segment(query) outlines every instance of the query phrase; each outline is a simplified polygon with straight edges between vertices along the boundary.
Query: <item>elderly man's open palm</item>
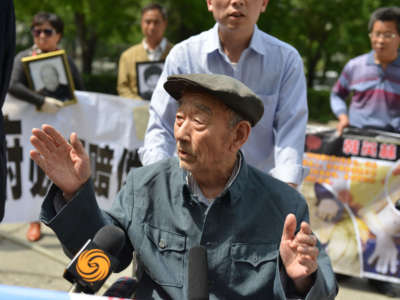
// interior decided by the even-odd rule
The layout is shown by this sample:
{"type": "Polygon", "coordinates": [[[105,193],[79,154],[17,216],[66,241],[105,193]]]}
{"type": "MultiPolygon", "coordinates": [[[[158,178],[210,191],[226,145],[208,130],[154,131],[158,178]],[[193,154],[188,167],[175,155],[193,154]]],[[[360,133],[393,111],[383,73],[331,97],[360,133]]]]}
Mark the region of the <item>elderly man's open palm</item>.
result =
{"type": "Polygon", "coordinates": [[[67,199],[75,193],[90,177],[90,167],[89,158],[81,143],[78,138],[76,133],[70,134],[70,143],[55,129],[49,125],[43,125],[42,129],[34,128],[30,140],[35,149],[30,152],[31,157],[41,168],[52,181],[63,191],[64,195],[67,199]]]}
{"type": "Polygon", "coordinates": [[[286,218],[282,235],[280,249],[280,255],[287,274],[294,282],[297,287],[302,286],[304,287],[303,283],[306,283],[309,276],[317,270],[318,266],[317,259],[319,252],[318,248],[316,247],[317,243],[317,238],[313,235],[309,224],[305,222],[302,222],[299,233],[295,234],[297,220],[293,214],[289,214],[286,218]]]}

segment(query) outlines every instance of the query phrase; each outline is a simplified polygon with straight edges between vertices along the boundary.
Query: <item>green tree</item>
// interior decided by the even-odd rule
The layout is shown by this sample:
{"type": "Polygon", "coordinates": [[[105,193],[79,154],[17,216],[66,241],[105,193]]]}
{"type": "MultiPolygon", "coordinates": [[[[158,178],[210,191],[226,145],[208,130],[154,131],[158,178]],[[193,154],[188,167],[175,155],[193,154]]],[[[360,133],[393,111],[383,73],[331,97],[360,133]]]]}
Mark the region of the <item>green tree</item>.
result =
{"type": "MultiPolygon", "coordinates": [[[[121,43],[133,30],[138,18],[141,4],[137,1],[123,0],[103,0],[99,1],[91,0],[60,0],[56,1],[44,0],[39,2],[30,1],[28,2],[16,1],[15,7],[17,20],[25,24],[29,25],[34,14],[40,11],[47,11],[56,13],[62,18],[65,24],[64,43],[65,47],[74,56],[76,49],[76,45],[80,45],[83,72],[89,74],[92,72],[92,64],[99,47],[109,47],[113,41],[121,43]]],[[[26,27],[25,32],[30,28],[26,27]]]]}
{"type": "Polygon", "coordinates": [[[317,71],[335,70],[339,72],[348,60],[353,57],[369,51],[370,47],[367,28],[370,15],[376,8],[383,6],[398,5],[398,1],[384,0],[331,0],[327,1],[309,0],[271,0],[267,8],[267,12],[261,16],[259,23],[260,28],[292,45],[299,51],[303,58],[307,75],[307,83],[309,88],[313,87],[317,71]]]}
{"type": "MultiPolygon", "coordinates": [[[[314,86],[317,72],[325,73],[326,69],[340,72],[346,62],[352,57],[367,52],[370,48],[367,32],[367,25],[371,12],[381,6],[398,5],[398,0],[329,0],[325,1],[311,0],[271,0],[265,13],[261,15],[258,25],[262,30],[287,42],[295,47],[303,58],[309,87],[314,86]]],[[[92,72],[93,60],[103,57],[107,57],[117,61],[120,53],[129,46],[140,41],[142,37],[140,27],[140,8],[152,0],[61,0],[55,1],[43,0],[39,2],[33,1],[15,1],[16,15],[18,21],[26,26],[25,30],[19,36],[24,46],[32,41],[28,32],[32,16],[38,11],[43,10],[55,12],[62,17],[65,23],[65,33],[62,44],[73,57],[79,55],[82,59],[83,72],[88,74],[92,72]],[[77,53],[77,49],[81,49],[81,53],[77,53]]],[[[190,1],[186,0],[159,0],[169,11],[169,24],[166,34],[171,41],[175,43],[209,28],[214,24],[212,14],[208,12],[205,0],[190,1]]]]}

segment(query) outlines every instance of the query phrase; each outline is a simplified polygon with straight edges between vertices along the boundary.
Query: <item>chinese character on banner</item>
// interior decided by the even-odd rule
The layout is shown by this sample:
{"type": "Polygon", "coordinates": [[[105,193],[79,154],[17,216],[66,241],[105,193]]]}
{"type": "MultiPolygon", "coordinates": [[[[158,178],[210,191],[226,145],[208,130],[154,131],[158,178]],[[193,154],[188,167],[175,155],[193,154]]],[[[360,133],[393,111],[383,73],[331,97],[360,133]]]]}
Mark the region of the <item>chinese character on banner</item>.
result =
{"type": "Polygon", "coordinates": [[[397,147],[396,145],[392,144],[381,144],[380,147],[379,154],[379,158],[383,159],[394,160],[396,159],[397,147]]]}
{"type": "Polygon", "coordinates": [[[356,156],[359,154],[360,142],[359,140],[347,139],[345,139],[343,143],[343,153],[347,155],[352,155],[356,156]]]}
{"type": "Polygon", "coordinates": [[[361,156],[367,156],[372,158],[376,158],[377,156],[377,152],[378,144],[377,142],[373,142],[367,141],[364,140],[362,143],[361,156]]]}
{"type": "MultiPolygon", "coordinates": [[[[19,137],[13,138],[13,145],[6,144],[7,150],[7,161],[8,159],[7,173],[8,179],[10,183],[12,196],[14,200],[20,199],[22,194],[21,166],[22,161],[23,157],[23,149],[21,146],[19,137]]],[[[12,121],[5,117],[4,124],[5,132],[7,136],[14,135],[21,135],[22,132],[21,127],[21,120],[12,121]]]]}
{"type": "Polygon", "coordinates": [[[122,154],[120,162],[118,164],[118,189],[119,191],[121,187],[124,183],[125,185],[125,180],[131,168],[139,167],[143,165],[141,164],[137,150],[139,149],[135,149],[132,151],[128,151],[128,150],[124,148],[123,154],[122,154]]]}
{"type": "Polygon", "coordinates": [[[110,177],[112,169],[111,160],[112,162],[114,152],[107,145],[104,149],[94,144],[89,144],[89,155],[91,163],[92,171],[92,177],[94,182],[94,186],[97,196],[103,196],[108,198],[109,193],[110,181],[110,177]]]}

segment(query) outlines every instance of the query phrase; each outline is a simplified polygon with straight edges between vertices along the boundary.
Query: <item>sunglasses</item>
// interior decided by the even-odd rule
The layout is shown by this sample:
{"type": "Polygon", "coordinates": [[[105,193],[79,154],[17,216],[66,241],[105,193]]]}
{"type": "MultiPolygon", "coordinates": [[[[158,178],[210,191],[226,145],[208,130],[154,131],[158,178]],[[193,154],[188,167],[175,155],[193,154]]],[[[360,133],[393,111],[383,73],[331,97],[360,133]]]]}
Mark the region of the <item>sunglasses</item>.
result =
{"type": "Polygon", "coordinates": [[[46,37],[50,37],[51,36],[55,33],[55,30],[53,29],[32,29],[32,33],[35,37],[39,37],[41,35],[42,31],[46,37]]]}

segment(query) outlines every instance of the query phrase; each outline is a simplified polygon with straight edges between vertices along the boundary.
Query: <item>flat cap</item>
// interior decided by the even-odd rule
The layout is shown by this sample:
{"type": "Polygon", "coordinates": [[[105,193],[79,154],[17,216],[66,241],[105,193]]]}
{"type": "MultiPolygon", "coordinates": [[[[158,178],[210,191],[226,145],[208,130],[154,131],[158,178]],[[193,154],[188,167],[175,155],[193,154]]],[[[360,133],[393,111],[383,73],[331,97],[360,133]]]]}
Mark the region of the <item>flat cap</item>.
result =
{"type": "Polygon", "coordinates": [[[217,98],[234,111],[247,120],[254,126],[261,118],[264,112],[264,106],[260,98],[245,85],[241,82],[229,76],[217,74],[183,74],[181,75],[177,75],[169,76],[164,84],[164,88],[171,96],[177,100],[181,98],[184,91],[188,89],[207,93],[217,98]]]}

